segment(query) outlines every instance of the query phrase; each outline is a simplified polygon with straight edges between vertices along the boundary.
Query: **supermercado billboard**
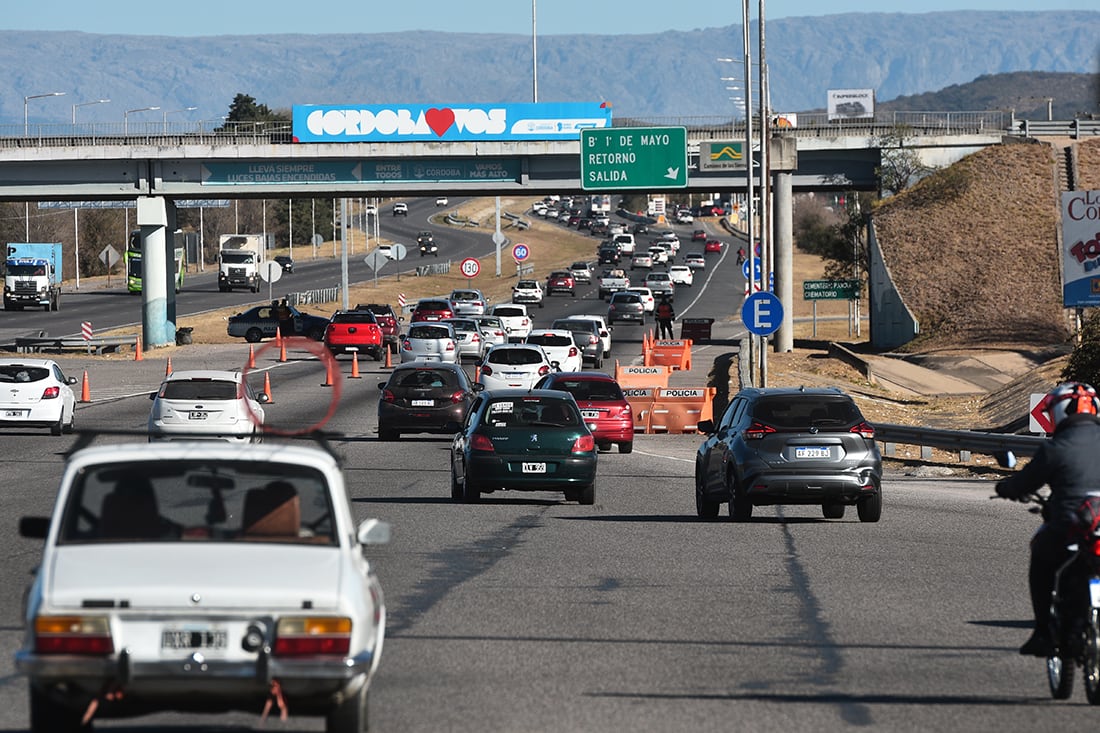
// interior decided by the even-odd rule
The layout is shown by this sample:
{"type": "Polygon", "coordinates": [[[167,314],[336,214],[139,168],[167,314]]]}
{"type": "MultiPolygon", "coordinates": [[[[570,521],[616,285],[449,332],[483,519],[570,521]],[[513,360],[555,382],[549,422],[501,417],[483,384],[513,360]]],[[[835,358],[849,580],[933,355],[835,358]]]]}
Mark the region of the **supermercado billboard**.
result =
{"type": "Polygon", "coordinates": [[[1100,307],[1100,191],[1073,191],[1062,193],[1063,277],[1063,295],[1064,307],[1100,307]]]}
{"type": "Polygon", "coordinates": [[[401,104],[367,105],[297,105],[293,107],[293,135],[296,142],[370,142],[546,140],[579,139],[580,129],[611,127],[611,108],[601,103],[522,103],[518,104],[470,104],[436,105],[401,104]]]}

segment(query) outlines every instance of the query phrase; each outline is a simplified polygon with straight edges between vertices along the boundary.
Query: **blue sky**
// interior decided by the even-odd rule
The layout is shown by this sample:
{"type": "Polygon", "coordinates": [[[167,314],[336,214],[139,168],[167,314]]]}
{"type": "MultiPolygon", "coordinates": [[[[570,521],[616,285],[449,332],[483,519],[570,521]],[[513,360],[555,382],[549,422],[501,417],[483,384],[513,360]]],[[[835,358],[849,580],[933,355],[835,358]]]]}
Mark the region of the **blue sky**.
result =
{"type": "MultiPolygon", "coordinates": [[[[296,33],[362,33],[422,30],[531,34],[531,0],[413,0],[406,2],[371,0],[322,0],[318,4],[296,0],[263,0],[259,3],[198,0],[182,3],[152,2],[145,0],[43,0],[6,4],[0,16],[0,28],[7,30],[78,30],[93,33],[176,36],[296,33]]],[[[725,26],[741,23],[741,2],[729,0],[536,0],[538,35],[643,33],[725,26]]],[[[951,10],[1098,10],[1098,0],[1054,0],[1041,4],[1031,0],[770,0],[765,3],[766,19],[859,12],[891,12],[920,13],[951,10]]],[[[749,0],[754,17],[759,0],[749,0]]]]}

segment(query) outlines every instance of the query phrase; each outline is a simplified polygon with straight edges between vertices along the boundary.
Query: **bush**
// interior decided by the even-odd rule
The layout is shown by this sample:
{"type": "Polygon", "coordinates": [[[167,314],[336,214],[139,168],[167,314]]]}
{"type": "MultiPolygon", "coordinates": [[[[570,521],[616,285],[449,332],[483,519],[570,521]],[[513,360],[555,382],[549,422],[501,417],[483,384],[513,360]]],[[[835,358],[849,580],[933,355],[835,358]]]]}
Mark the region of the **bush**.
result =
{"type": "Polygon", "coordinates": [[[1062,373],[1062,378],[1068,381],[1079,381],[1094,385],[1100,384],[1100,312],[1090,309],[1083,319],[1079,342],[1072,352],[1062,373]]]}

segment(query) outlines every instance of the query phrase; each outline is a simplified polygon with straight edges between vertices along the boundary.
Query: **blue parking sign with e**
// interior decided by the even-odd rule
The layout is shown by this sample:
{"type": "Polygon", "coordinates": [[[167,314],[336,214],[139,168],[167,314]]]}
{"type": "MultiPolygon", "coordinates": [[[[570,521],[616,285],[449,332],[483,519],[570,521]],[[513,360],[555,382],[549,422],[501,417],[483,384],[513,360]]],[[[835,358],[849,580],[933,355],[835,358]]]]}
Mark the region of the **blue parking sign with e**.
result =
{"type": "Polygon", "coordinates": [[[747,260],[742,265],[742,274],[747,281],[750,277],[750,264],[752,268],[752,278],[755,282],[760,280],[762,267],[760,258],[755,257],[747,260]]]}
{"type": "Polygon", "coordinates": [[[759,336],[766,336],[776,332],[783,319],[783,307],[778,297],[769,292],[757,292],[746,298],[741,311],[742,319],[747,329],[752,333],[759,336]]]}

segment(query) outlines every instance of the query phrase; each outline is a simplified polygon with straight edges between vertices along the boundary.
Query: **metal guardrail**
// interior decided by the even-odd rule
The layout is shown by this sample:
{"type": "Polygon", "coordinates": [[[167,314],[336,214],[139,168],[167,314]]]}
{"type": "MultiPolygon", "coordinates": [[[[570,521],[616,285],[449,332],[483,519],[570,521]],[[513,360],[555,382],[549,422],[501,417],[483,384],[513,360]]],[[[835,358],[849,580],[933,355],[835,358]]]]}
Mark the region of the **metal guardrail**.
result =
{"type": "Polygon", "coordinates": [[[288,305],[296,306],[306,304],[318,304],[336,302],[340,296],[340,286],[334,286],[327,288],[322,288],[304,291],[295,292],[287,294],[288,305]]]}
{"type": "MultiPolygon", "coordinates": [[[[915,426],[875,423],[875,439],[885,444],[884,454],[893,455],[892,445],[898,443],[958,452],[963,459],[968,459],[969,454],[996,455],[1010,451],[1020,456],[1032,456],[1046,440],[1044,436],[993,433],[974,431],[939,429],[915,426]]],[[[922,449],[922,458],[930,458],[922,449]]]]}
{"type": "Polygon", "coordinates": [[[1012,129],[1020,134],[1029,137],[1069,137],[1075,139],[1100,135],[1100,120],[1089,120],[1075,119],[1062,121],[1044,120],[1037,121],[1023,120],[1016,121],[1012,129]]]}
{"type": "Polygon", "coordinates": [[[15,348],[18,353],[37,353],[47,350],[59,352],[66,349],[85,349],[98,355],[116,351],[123,346],[136,347],[138,334],[110,337],[99,337],[88,339],[80,337],[17,337],[14,342],[15,348]]]}

